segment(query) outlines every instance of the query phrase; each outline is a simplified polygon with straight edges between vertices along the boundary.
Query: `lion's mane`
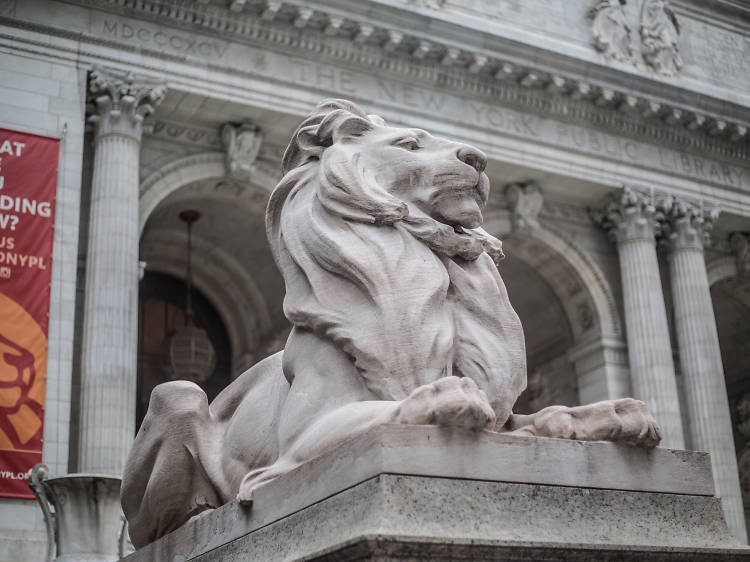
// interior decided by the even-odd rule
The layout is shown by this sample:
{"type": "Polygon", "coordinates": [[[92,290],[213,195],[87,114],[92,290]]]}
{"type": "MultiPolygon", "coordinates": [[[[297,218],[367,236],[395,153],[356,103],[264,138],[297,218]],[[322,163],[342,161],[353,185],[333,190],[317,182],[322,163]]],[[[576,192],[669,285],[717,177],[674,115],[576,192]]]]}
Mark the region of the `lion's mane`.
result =
{"type": "MultiPolygon", "coordinates": [[[[266,217],[269,243],[286,284],[285,314],[294,325],[328,339],[352,358],[369,389],[382,400],[401,400],[418,386],[452,374],[470,377],[486,390],[489,396],[519,395],[526,383],[524,342],[520,325],[494,262],[502,257],[501,242],[480,229],[459,231],[432,219],[410,217],[407,205],[359,167],[359,155],[367,144],[359,141],[374,127],[387,126],[380,117],[365,115],[357,106],[341,99],[322,102],[295,132],[283,160],[283,178],[271,196],[266,217]]],[[[497,417],[501,424],[511,412],[503,405],[497,417]]]]}

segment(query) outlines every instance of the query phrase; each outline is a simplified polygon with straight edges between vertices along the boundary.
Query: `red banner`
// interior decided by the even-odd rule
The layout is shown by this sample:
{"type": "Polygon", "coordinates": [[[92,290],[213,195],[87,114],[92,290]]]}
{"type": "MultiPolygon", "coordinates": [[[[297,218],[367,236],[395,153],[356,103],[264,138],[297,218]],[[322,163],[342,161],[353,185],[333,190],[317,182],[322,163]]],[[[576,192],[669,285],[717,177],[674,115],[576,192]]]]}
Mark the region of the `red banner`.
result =
{"type": "Polygon", "coordinates": [[[26,481],[29,470],[42,459],[42,434],[50,299],[51,267],[54,233],[54,204],[58,172],[59,140],[0,128],[0,496],[34,499],[26,481]]]}

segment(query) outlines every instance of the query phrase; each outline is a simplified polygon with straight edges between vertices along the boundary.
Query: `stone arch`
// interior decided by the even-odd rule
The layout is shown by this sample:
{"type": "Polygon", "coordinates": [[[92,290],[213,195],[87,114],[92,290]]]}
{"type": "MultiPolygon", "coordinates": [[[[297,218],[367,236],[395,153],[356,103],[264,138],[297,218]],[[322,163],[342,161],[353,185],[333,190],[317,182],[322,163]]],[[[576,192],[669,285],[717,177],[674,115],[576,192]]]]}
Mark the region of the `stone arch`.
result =
{"type": "Polygon", "coordinates": [[[531,266],[549,283],[563,306],[573,331],[574,343],[568,354],[578,380],[579,398],[582,404],[605,399],[624,397],[630,394],[629,372],[622,324],[613,293],[600,268],[568,237],[552,225],[544,224],[519,234],[512,234],[511,214],[506,210],[499,210],[486,216],[485,229],[507,240],[509,246],[513,245],[519,259],[531,266]]]}
{"type": "MultiPolygon", "coordinates": [[[[600,337],[621,338],[623,333],[616,302],[601,270],[592,260],[567,237],[552,226],[546,225],[527,231],[523,235],[547,248],[565,264],[587,293],[593,308],[594,320],[592,327],[597,327],[600,337]]],[[[484,228],[489,232],[502,237],[509,236],[512,230],[510,215],[506,210],[489,215],[486,219],[484,228]]],[[[550,284],[555,285],[555,279],[547,277],[550,284]]],[[[570,320],[574,321],[574,314],[571,310],[570,320]]],[[[568,295],[560,294],[561,300],[565,299],[568,295]]],[[[532,256],[526,255],[527,259],[537,259],[532,256]]]]}
{"type": "MultiPolygon", "coordinates": [[[[269,330],[271,326],[270,317],[261,293],[254,281],[231,255],[194,236],[192,246],[194,259],[192,265],[194,284],[214,306],[224,322],[232,344],[232,373],[235,377],[254,362],[253,351],[260,343],[259,335],[269,330]]],[[[140,249],[149,269],[181,278],[185,276],[186,262],[184,250],[187,240],[185,233],[170,231],[157,231],[150,236],[148,243],[140,249]]]]}
{"type": "Polygon", "coordinates": [[[731,278],[736,277],[737,273],[737,268],[736,259],[731,256],[724,256],[711,260],[707,265],[707,273],[709,286],[712,286],[716,283],[731,278]]]}
{"type": "MultiPolygon", "coordinates": [[[[206,152],[177,159],[166,164],[143,181],[140,186],[139,195],[139,233],[142,233],[149,217],[159,203],[178,190],[183,187],[200,181],[223,178],[226,173],[224,152],[206,152]]],[[[257,162],[251,183],[270,193],[278,182],[278,178],[266,163],[257,162]]]]}
{"type": "MultiPolygon", "coordinates": [[[[272,323],[264,296],[254,280],[231,254],[193,236],[193,272],[195,285],[213,304],[226,326],[232,347],[232,373],[235,377],[254,362],[253,350],[259,346],[260,336],[271,331],[272,323]]],[[[187,237],[184,233],[156,229],[148,234],[148,241],[144,247],[144,230],[149,218],[161,203],[184,187],[210,180],[220,181],[226,177],[225,156],[223,152],[207,152],[176,159],[164,165],[141,183],[139,205],[139,232],[141,236],[141,256],[151,270],[183,278],[185,273],[184,251],[187,237]]],[[[247,192],[270,192],[278,181],[268,163],[257,161],[252,179],[248,183],[252,188],[247,192]]]]}

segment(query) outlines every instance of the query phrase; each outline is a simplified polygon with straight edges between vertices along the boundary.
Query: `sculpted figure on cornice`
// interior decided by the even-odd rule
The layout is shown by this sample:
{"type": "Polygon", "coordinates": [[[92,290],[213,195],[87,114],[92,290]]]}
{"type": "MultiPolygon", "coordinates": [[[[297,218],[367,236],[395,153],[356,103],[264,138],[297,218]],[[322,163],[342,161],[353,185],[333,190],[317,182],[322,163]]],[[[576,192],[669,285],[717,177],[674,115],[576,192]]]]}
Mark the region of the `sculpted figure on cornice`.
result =
{"type": "Polygon", "coordinates": [[[635,24],[636,12],[640,13],[639,37],[640,41],[640,58],[647,67],[664,76],[673,76],[682,68],[682,61],[679,54],[677,41],[680,30],[675,14],[669,7],[667,0],[643,0],[639,10],[627,8],[627,0],[599,0],[588,13],[591,23],[594,47],[610,60],[640,64],[631,33],[631,24],[635,24]]]}
{"type": "Polygon", "coordinates": [[[593,41],[595,48],[609,58],[621,61],[630,61],[633,54],[631,32],[624,9],[627,0],[601,0],[589,11],[588,15],[592,22],[593,41]]]}
{"type": "Polygon", "coordinates": [[[665,0],[645,0],[642,10],[640,29],[641,41],[641,48],[644,60],[652,69],[661,74],[668,76],[674,75],[682,68],[682,61],[678,51],[677,41],[680,30],[675,14],[669,7],[665,0]]]}
{"type": "Polygon", "coordinates": [[[538,217],[543,205],[543,196],[541,191],[537,185],[533,182],[523,183],[509,183],[505,188],[504,194],[507,203],[512,213],[512,223],[514,231],[520,231],[532,229],[538,227],[538,217]]]}
{"type": "Polygon", "coordinates": [[[262,144],[262,133],[255,125],[244,123],[240,125],[225,124],[222,128],[221,135],[226,157],[227,174],[237,180],[248,180],[252,172],[262,144]]]}

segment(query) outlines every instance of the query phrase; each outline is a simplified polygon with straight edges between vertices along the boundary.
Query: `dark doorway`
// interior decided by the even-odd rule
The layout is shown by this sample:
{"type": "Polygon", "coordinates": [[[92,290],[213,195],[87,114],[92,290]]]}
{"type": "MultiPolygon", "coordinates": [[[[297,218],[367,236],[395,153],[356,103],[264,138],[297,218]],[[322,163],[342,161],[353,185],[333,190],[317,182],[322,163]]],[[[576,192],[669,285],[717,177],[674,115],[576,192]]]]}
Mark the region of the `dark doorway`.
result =
{"type": "MultiPolygon", "coordinates": [[[[167,275],[147,271],[140,283],[139,292],[139,319],[138,374],[136,414],[136,427],[139,428],[147,410],[151,392],[155,386],[170,380],[162,364],[162,349],[167,336],[185,324],[185,314],[186,287],[184,280],[167,275]]],[[[192,296],[192,303],[195,325],[206,331],[216,353],[216,365],[212,374],[200,385],[206,393],[210,402],[231,380],[231,348],[227,332],[218,314],[209,301],[197,290],[193,287],[192,296]]]]}

